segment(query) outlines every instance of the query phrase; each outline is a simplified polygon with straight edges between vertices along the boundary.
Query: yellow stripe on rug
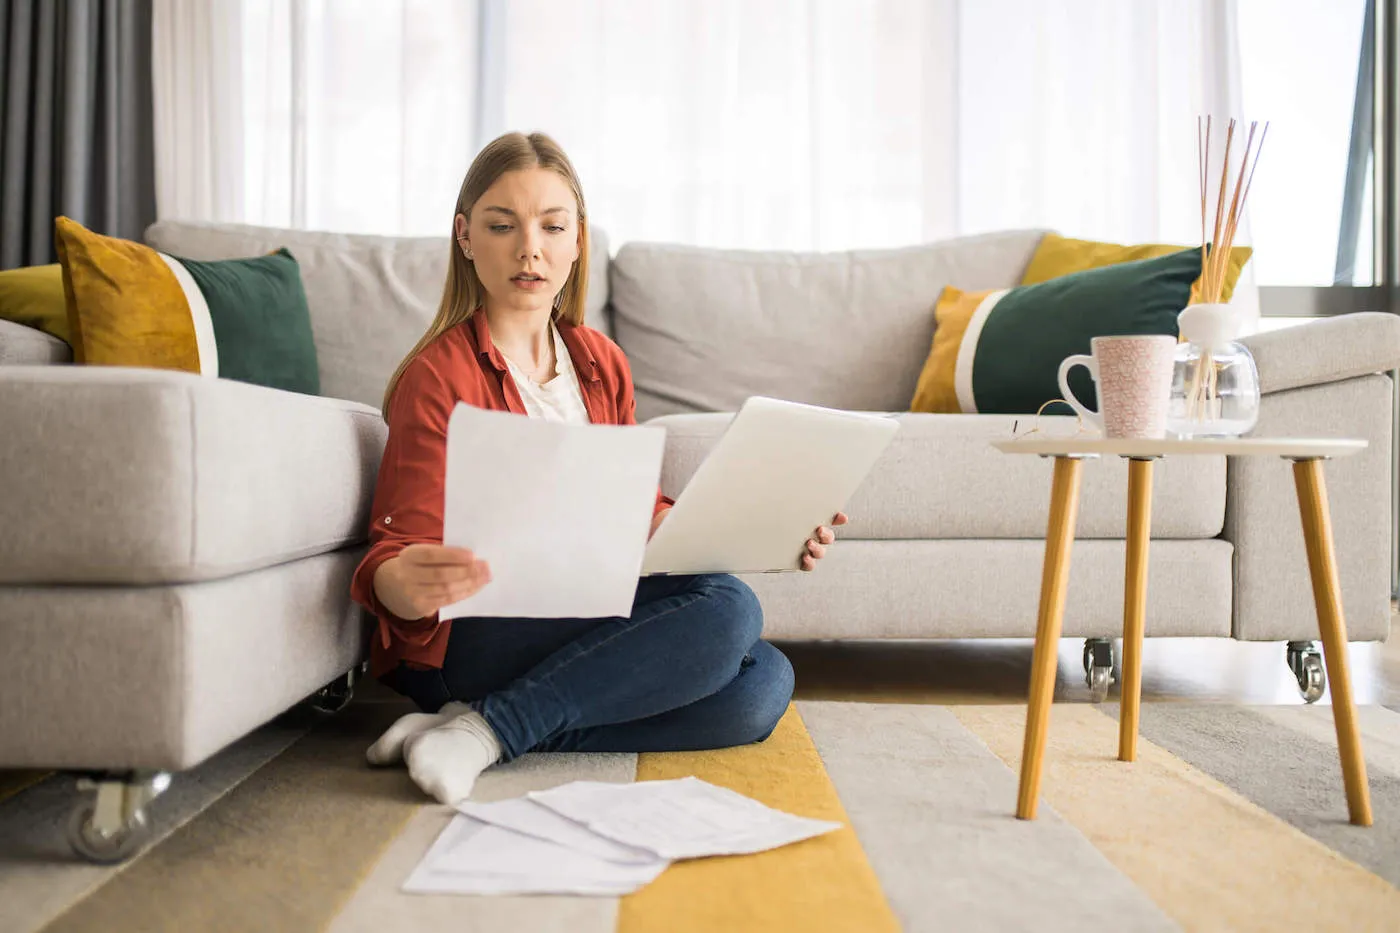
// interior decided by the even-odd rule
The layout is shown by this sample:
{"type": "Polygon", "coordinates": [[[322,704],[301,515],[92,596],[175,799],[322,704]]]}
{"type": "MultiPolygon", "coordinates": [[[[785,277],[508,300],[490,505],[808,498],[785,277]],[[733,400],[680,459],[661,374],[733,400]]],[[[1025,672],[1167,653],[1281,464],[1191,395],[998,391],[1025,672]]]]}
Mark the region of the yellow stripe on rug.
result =
{"type": "Polygon", "coordinates": [[[618,933],[690,933],[762,931],[895,931],[900,929],[795,705],[791,706],[775,731],[764,743],[731,749],[688,753],[649,753],[638,756],[637,780],[667,780],[691,775],[746,795],[772,807],[801,816],[843,822],[846,827],[823,836],[754,855],[676,862],[648,887],[621,900],[618,933]]]}
{"type": "MultiPolygon", "coordinates": [[[[1139,738],[1137,762],[1116,761],[1118,723],[1091,706],[1063,704],[1052,709],[1041,792],[1042,800],[1079,831],[1179,924],[1189,930],[1391,929],[1400,913],[1400,892],[1372,873],[1316,841],[1160,747],[1139,738]]],[[[1026,708],[1009,706],[951,707],[952,713],[1014,771],[1019,771],[1026,708]]],[[[1016,801],[1008,795],[1005,818],[1013,820],[1016,801]]],[[[1042,809],[1041,819],[1054,818],[1042,809]]]]}

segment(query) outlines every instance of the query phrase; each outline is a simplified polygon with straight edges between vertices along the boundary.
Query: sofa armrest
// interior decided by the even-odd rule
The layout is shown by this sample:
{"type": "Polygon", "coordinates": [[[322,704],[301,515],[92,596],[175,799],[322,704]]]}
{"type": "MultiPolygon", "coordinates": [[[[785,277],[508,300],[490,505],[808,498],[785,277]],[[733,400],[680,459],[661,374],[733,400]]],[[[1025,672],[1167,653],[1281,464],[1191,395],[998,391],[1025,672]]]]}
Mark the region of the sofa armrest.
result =
{"type": "MultiPolygon", "coordinates": [[[[1265,437],[1353,437],[1367,440],[1368,447],[1355,455],[1338,458],[1325,466],[1328,503],[1348,636],[1350,641],[1385,640],[1390,630],[1391,507],[1394,494],[1391,461],[1393,428],[1392,379],[1382,374],[1369,374],[1265,395],[1253,435],[1265,437]]],[[[1293,474],[1286,463],[1271,457],[1231,457],[1228,462],[1224,538],[1235,546],[1234,638],[1258,641],[1315,640],[1319,634],[1298,510],[1298,501],[1293,474]]]]}
{"type": "Polygon", "coordinates": [[[176,371],[134,367],[78,366],[0,366],[0,558],[0,591],[8,584],[173,584],[215,580],[363,543],[369,527],[370,504],[388,429],[373,406],[176,371]]]}
{"type": "Polygon", "coordinates": [[[1400,316],[1379,312],[1357,312],[1310,322],[1269,332],[1252,335],[1241,340],[1254,356],[1259,372],[1261,392],[1265,394],[1306,386],[1319,385],[1400,368],[1400,316]]]}
{"type": "Polygon", "coordinates": [[[6,320],[0,319],[0,365],[39,365],[68,363],[72,361],[72,351],[68,344],[40,330],[6,320]]]}

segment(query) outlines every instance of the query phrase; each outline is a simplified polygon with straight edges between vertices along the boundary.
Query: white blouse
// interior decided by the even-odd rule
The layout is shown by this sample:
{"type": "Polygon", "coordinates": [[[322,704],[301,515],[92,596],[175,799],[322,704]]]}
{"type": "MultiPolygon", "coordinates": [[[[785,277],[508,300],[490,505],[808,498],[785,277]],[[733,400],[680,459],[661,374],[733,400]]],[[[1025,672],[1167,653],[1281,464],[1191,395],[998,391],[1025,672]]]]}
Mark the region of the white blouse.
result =
{"type": "Polygon", "coordinates": [[[543,384],[536,383],[510,360],[506,359],[508,369],[520,393],[528,415],[548,421],[587,424],[590,420],[584,403],[577,373],[568,350],[557,327],[551,322],[550,326],[554,343],[556,359],[556,376],[543,384]]]}

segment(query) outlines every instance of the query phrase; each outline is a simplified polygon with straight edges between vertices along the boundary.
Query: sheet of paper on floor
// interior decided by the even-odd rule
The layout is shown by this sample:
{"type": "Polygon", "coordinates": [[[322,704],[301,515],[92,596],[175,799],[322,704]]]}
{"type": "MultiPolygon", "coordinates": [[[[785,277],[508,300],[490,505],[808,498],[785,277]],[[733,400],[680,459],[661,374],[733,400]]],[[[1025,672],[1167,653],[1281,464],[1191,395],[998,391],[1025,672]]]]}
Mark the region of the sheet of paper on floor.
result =
{"type": "Polygon", "coordinates": [[[522,797],[488,803],[462,802],[456,807],[459,812],[482,822],[559,844],[595,857],[626,864],[653,864],[659,856],[647,850],[634,848],[596,834],[578,822],[571,820],[528,798],[522,797]]]}
{"type": "Polygon", "coordinates": [[[468,548],[491,566],[492,581],[474,595],[440,610],[442,620],[464,617],[590,618],[630,615],[642,564],[659,480],[665,437],[664,429],[635,426],[559,424],[458,404],[448,420],[443,540],[446,545],[468,548]],[[566,546],[584,540],[587,547],[566,546]]]}
{"type": "Polygon", "coordinates": [[[793,843],[838,829],[843,824],[795,816],[771,808],[731,790],[690,777],[673,780],[616,784],[580,781],[529,794],[529,798],[609,839],[672,859],[753,853],[793,843]]]}
{"type": "Polygon", "coordinates": [[[469,816],[457,814],[401,887],[407,893],[456,894],[549,894],[622,895],[636,891],[655,879],[670,862],[654,856],[649,862],[626,863],[611,861],[552,842],[481,822],[469,816]]]}

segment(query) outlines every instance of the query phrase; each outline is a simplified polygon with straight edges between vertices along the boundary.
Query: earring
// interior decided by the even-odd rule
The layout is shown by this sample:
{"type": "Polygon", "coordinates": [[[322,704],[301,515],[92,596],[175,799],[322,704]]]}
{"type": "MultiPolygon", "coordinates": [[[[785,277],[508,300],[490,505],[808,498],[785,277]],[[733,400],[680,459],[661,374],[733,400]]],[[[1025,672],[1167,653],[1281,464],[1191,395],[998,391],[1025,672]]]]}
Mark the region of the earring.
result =
{"type": "MultiPolygon", "coordinates": [[[[474,259],[471,249],[468,247],[465,251],[465,257],[470,261],[474,259]]],[[[456,239],[459,243],[467,241],[467,238],[463,236],[457,236],[456,239]]]]}

